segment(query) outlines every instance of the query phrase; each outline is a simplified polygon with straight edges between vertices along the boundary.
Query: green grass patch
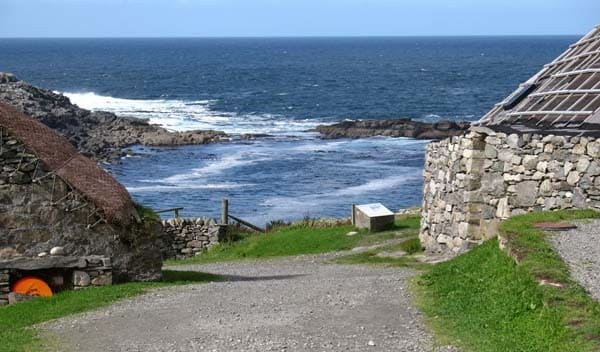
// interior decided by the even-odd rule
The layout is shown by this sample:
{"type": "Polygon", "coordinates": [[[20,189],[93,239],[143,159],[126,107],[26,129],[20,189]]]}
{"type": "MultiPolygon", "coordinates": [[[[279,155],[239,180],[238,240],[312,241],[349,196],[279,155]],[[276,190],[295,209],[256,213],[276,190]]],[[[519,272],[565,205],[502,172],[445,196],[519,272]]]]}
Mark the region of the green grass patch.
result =
{"type": "Polygon", "coordinates": [[[469,351],[594,351],[600,350],[600,305],[586,294],[580,286],[569,278],[568,269],[545,238],[549,235],[531,225],[535,222],[569,220],[600,217],[598,213],[591,211],[558,211],[550,212],[532,213],[511,218],[501,224],[500,231],[510,249],[510,253],[518,259],[519,265],[504,252],[500,250],[496,239],[491,240],[479,247],[448,262],[439,264],[414,281],[420,307],[444,344],[453,344],[469,351]],[[539,285],[540,278],[561,284],[563,288],[539,285]]]}
{"type": "Polygon", "coordinates": [[[409,256],[394,258],[396,257],[386,257],[378,256],[379,251],[368,251],[344,256],[336,259],[335,263],[342,264],[363,264],[380,265],[388,267],[404,267],[423,268],[429,265],[416,260],[416,258],[409,256]]]}
{"type": "Polygon", "coordinates": [[[399,244],[399,247],[408,254],[413,254],[418,253],[423,251],[423,248],[418,237],[415,237],[407,239],[399,244]]]}
{"type": "Polygon", "coordinates": [[[363,239],[359,244],[362,246],[380,243],[388,240],[399,239],[405,239],[398,244],[385,246],[359,253],[346,255],[336,259],[336,262],[342,264],[368,264],[381,265],[395,267],[412,267],[419,268],[427,265],[419,261],[410,255],[423,251],[421,245],[418,239],[418,235],[420,220],[419,216],[407,216],[395,221],[396,222],[392,230],[370,234],[363,239]],[[391,252],[404,251],[409,255],[402,257],[392,257],[379,255],[385,251],[391,252]]]}
{"type": "Polygon", "coordinates": [[[365,235],[362,231],[353,236],[346,236],[349,231],[357,231],[353,226],[342,226],[322,228],[317,228],[302,226],[283,227],[266,234],[248,236],[237,242],[221,244],[217,245],[201,255],[188,259],[167,261],[165,265],[173,265],[216,262],[258,258],[263,258],[322,253],[350,249],[360,242],[365,235]]]}
{"type": "Polygon", "coordinates": [[[43,341],[39,340],[33,325],[66,316],[106,306],[116,301],[144,293],[150,289],[172,285],[177,285],[215,281],[221,280],[217,275],[196,272],[174,271],[164,270],[163,279],[159,282],[121,284],[75,291],[65,291],[48,298],[41,298],[4,307],[0,307],[0,350],[13,352],[41,350],[43,341]]]}
{"type": "Polygon", "coordinates": [[[148,207],[143,206],[142,204],[136,203],[135,206],[139,216],[142,221],[151,221],[160,222],[161,220],[159,215],[152,209],[148,207]]]}
{"type": "Polygon", "coordinates": [[[350,225],[340,225],[327,227],[303,225],[297,225],[278,227],[271,232],[264,234],[245,236],[238,241],[220,244],[195,257],[179,260],[168,260],[165,265],[180,265],[206,263],[287,256],[307,254],[315,254],[353,249],[357,245],[361,246],[379,243],[394,238],[414,236],[419,227],[419,217],[408,216],[396,221],[393,228],[387,231],[371,233],[357,229],[350,225]],[[357,235],[347,237],[347,232],[358,231],[357,235]]]}

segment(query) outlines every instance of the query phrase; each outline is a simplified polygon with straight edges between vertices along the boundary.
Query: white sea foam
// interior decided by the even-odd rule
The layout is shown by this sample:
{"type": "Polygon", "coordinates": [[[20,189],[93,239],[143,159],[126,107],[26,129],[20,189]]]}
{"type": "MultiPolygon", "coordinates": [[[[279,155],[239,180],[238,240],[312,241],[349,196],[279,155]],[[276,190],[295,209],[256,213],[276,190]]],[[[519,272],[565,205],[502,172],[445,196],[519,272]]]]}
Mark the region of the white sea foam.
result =
{"type": "Polygon", "coordinates": [[[154,181],[155,182],[178,183],[185,181],[198,180],[207,176],[219,174],[226,170],[256,163],[264,160],[268,160],[268,158],[255,157],[251,159],[244,155],[244,153],[237,153],[225,156],[218,160],[210,163],[202,167],[193,169],[185,173],[175,175],[154,181]]]}
{"type": "Polygon", "coordinates": [[[292,119],[272,114],[249,114],[241,115],[236,113],[215,111],[213,107],[217,101],[211,100],[196,100],[192,101],[161,99],[127,99],[104,96],[91,92],[67,92],[63,94],[69,98],[71,102],[83,108],[98,111],[108,111],[123,116],[131,116],[139,118],[149,119],[150,123],[160,125],[171,130],[180,131],[199,129],[208,129],[221,130],[231,134],[254,133],[266,133],[270,134],[302,132],[316,127],[320,122],[310,119],[292,119]]]}
{"type": "Polygon", "coordinates": [[[217,184],[209,184],[187,183],[182,183],[175,185],[161,185],[143,186],[139,186],[127,187],[127,190],[131,193],[133,193],[168,192],[183,190],[213,189],[232,189],[251,186],[253,185],[251,184],[221,183],[217,184]]]}
{"type": "Polygon", "coordinates": [[[410,181],[416,180],[420,175],[420,169],[414,168],[406,168],[405,174],[398,176],[392,176],[380,179],[371,180],[359,185],[331,191],[327,191],[296,197],[272,197],[265,200],[262,205],[269,205],[275,207],[285,207],[290,208],[290,204],[303,208],[319,206],[330,204],[339,203],[340,197],[351,196],[356,196],[373,192],[392,189],[410,181]]]}
{"type": "Polygon", "coordinates": [[[316,193],[302,196],[286,197],[271,197],[265,200],[260,204],[267,209],[262,217],[256,221],[262,220],[285,219],[291,216],[298,218],[305,215],[313,216],[318,215],[327,210],[330,206],[338,204],[343,201],[359,198],[363,194],[366,200],[369,193],[379,191],[384,191],[389,189],[393,189],[407,182],[416,180],[420,176],[420,171],[415,168],[406,168],[406,176],[393,176],[366,182],[363,184],[329,192],[316,193]]]}

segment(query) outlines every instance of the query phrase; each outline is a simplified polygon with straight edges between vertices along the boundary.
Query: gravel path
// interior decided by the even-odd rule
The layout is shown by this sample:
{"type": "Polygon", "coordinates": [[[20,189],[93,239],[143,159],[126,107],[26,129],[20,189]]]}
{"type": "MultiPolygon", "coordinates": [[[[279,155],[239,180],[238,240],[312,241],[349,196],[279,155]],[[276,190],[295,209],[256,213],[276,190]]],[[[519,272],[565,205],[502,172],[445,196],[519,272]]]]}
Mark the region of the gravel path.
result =
{"type": "Polygon", "coordinates": [[[582,285],[594,299],[600,300],[600,220],[576,222],[577,228],[571,230],[560,232],[557,235],[550,237],[552,243],[562,258],[568,264],[572,277],[582,285]]]}
{"type": "Polygon", "coordinates": [[[195,270],[226,275],[229,281],[161,289],[96,311],[51,322],[40,327],[43,335],[57,340],[72,351],[261,351],[433,351],[432,337],[426,332],[420,313],[411,305],[411,298],[407,288],[407,279],[415,272],[405,269],[352,265],[326,264],[324,256],[304,256],[268,261],[244,262],[178,267],[179,270],[195,270]]]}

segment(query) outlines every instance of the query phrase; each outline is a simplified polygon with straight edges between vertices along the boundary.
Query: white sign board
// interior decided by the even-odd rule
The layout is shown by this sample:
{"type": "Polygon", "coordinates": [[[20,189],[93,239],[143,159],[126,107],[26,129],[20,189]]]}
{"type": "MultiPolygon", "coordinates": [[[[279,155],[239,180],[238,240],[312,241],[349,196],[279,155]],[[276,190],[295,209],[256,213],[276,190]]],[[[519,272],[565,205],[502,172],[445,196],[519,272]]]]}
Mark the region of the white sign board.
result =
{"type": "Polygon", "coordinates": [[[383,205],[380,203],[372,203],[374,204],[357,205],[356,208],[369,217],[374,217],[387,216],[394,215],[394,213],[392,212],[383,205]]]}

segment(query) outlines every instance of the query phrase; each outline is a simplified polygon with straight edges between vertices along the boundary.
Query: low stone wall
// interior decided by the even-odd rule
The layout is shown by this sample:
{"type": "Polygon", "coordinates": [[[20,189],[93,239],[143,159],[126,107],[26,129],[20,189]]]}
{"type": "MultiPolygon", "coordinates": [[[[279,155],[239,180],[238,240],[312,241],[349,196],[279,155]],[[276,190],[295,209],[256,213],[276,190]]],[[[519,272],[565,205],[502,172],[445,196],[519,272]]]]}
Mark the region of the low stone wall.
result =
{"type": "Polygon", "coordinates": [[[421,241],[429,252],[460,253],[488,238],[496,235],[499,221],[510,216],[537,210],[547,210],[577,208],[600,208],[600,140],[588,137],[498,133],[485,129],[429,144],[426,148],[426,157],[424,175],[424,193],[420,237],[421,241]]]}
{"type": "Polygon", "coordinates": [[[111,258],[97,255],[79,257],[59,256],[45,256],[36,258],[18,257],[6,260],[0,260],[0,306],[26,299],[26,296],[12,294],[11,298],[10,286],[23,277],[28,276],[38,277],[50,285],[53,291],[73,289],[77,290],[89,287],[112,285],[112,271],[111,258]]]}
{"type": "Polygon", "coordinates": [[[9,270],[7,269],[0,269],[0,306],[8,304],[8,295],[10,292],[10,277],[9,270]]]}
{"type": "Polygon", "coordinates": [[[163,222],[163,230],[160,237],[161,243],[161,251],[164,259],[179,259],[194,256],[217,244],[224,234],[226,227],[218,225],[214,219],[205,217],[199,218],[173,218],[163,222]]]}
{"type": "Polygon", "coordinates": [[[71,281],[74,290],[90,287],[112,285],[112,267],[110,258],[98,256],[89,256],[84,258],[87,264],[85,268],[78,269],[73,271],[71,281]]]}

